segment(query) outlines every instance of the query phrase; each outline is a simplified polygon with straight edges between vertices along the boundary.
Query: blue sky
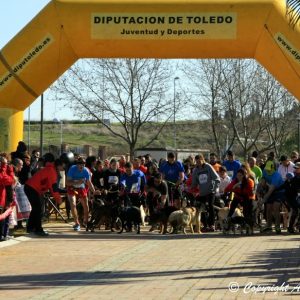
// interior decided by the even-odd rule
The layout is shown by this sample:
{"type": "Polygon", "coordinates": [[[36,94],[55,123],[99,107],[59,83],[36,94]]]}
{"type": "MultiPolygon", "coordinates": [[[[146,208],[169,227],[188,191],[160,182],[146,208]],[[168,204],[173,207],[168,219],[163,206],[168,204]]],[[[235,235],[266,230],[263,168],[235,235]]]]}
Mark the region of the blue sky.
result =
{"type": "MultiPolygon", "coordinates": [[[[51,1],[49,0],[1,0],[0,21],[0,49],[2,49],[28,22],[46,5],[51,1]]],[[[44,110],[44,115],[45,119],[50,120],[55,118],[60,119],[74,119],[73,115],[71,111],[63,107],[62,103],[54,103],[47,100],[47,90],[44,95],[44,103],[45,101],[44,110]]],[[[40,120],[40,99],[37,99],[31,106],[31,120],[40,120]]],[[[28,112],[26,109],[24,117],[26,120],[28,116],[28,112]]]]}
{"type": "MultiPolygon", "coordinates": [[[[41,9],[48,4],[52,0],[1,0],[0,21],[0,50],[33,18],[38,14],[41,9]]],[[[54,102],[47,99],[47,91],[44,92],[44,120],[52,120],[55,118],[59,120],[68,119],[76,119],[72,111],[66,107],[60,102],[54,102]]],[[[40,120],[40,97],[30,106],[30,120],[40,120]]],[[[28,120],[28,108],[24,113],[24,119],[28,120]]],[[[185,82],[181,76],[181,83],[185,82]]],[[[189,113],[189,118],[191,117],[189,113]]]]}

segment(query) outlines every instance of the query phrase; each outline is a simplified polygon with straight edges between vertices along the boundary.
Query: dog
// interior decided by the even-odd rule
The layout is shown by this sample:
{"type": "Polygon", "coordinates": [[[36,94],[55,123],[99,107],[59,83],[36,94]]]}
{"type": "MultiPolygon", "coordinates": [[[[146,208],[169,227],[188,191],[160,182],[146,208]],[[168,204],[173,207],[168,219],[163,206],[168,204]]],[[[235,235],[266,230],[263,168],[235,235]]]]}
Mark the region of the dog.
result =
{"type": "Polygon", "coordinates": [[[127,228],[127,230],[130,231],[132,230],[132,224],[136,227],[137,231],[137,234],[140,234],[140,226],[142,222],[141,216],[141,212],[139,208],[134,206],[129,206],[127,207],[120,207],[119,210],[118,217],[120,218],[122,225],[122,227],[120,231],[119,230],[120,235],[124,230],[126,226],[127,228]]]}
{"type": "Polygon", "coordinates": [[[182,209],[184,213],[188,213],[190,216],[191,217],[188,226],[190,229],[191,233],[194,233],[194,225],[195,227],[196,233],[201,233],[201,220],[200,222],[201,216],[201,210],[197,208],[193,207],[184,207],[182,209]]]}
{"type": "Polygon", "coordinates": [[[288,209],[287,205],[283,204],[281,206],[281,210],[280,214],[282,219],[283,229],[287,229],[291,215],[291,211],[288,209]]]}
{"type": "Polygon", "coordinates": [[[260,230],[262,227],[262,223],[264,216],[264,205],[263,200],[261,197],[257,197],[257,200],[255,201],[253,201],[253,212],[254,222],[255,226],[257,226],[260,230]]]}
{"type": "Polygon", "coordinates": [[[182,228],[184,234],[186,234],[185,228],[191,223],[192,219],[192,218],[191,214],[187,211],[180,210],[176,210],[169,215],[168,221],[172,227],[172,234],[176,233],[177,235],[179,227],[180,228],[182,228]]]}
{"type": "Polygon", "coordinates": [[[227,234],[231,231],[235,234],[234,235],[236,234],[236,225],[239,225],[241,236],[244,232],[244,230],[246,230],[246,234],[250,234],[251,233],[251,229],[249,225],[246,221],[246,219],[242,216],[234,216],[236,217],[227,218],[224,220],[223,225],[224,230],[223,232],[224,234],[228,233],[227,234]]]}
{"type": "Polygon", "coordinates": [[[144,209],[143,205],[140,205],[141,220],[141,225],[144,226],[145,226],[145,223],[146,213],[144,209]]]}
{"type": "Polygon", "coordinates": [[[178,233],[178,229],[182,228],[182,229],[185,235],[186,233],[186,227],[190,228],[191,233],[194,233],[194,226],[197,233],[201,233],[201,213],[206,211],[204,203],[198,203],[200,204],[196,207],[184,207],[180,210],[175,211],[170,214],[168,221],[172,227],[173,228],[172,233],[178,233]]]}
{"type": "Polygon", "coordinates": [[[165,234],[167,233],[168,219],[171,213],[177,210],[175,207],[171,206],[167,206],[157,211],[150,215],[149,221],[152,226],[150,230],[152,231],[152,230],[156,224],[159,224],[160,225],[160,229],[159,233],[165,234]]]}
{"type": "MultiPolygon", "coordinates": [[[[214,209],[217,210],[217,214],[218,220],[216,221],[215,228],[219,227],[217,226],[219,225],[221,230],[224,234],[224,220],[226,220],[228,216],[229,212],[229,207],[223,207],[223,208],[213,205],[214,209]]],[[[239,208],[236,208],[232,216],[233,217],[235,217],[240,216],[238,217],[244,216],[239,208]]]]}
{"type": "Polygon", "coordinates": [[[110,204],[106,204],[103,200],[98,200],[100,201],[94,201],[92,210],[91,217],[86,227],[86,231],[89,231],[94,232],[96,227],[100,228],[102,224],[106,224],[106,229],[110,229],[112,232],[115,231],[113,227],[118,215],[117,207],[110,204]]]}

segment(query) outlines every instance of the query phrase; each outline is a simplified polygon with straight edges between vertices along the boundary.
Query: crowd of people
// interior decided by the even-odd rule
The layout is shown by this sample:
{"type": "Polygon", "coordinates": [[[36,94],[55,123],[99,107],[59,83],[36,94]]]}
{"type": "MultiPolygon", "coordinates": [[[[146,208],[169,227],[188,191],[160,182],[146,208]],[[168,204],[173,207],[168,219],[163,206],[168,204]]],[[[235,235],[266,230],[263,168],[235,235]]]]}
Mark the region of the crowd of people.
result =
{"type": "Polygon", "coordinates": [[[48,153],[41,157],[39,151],[33,151],[30,155],[24,142],[19,142],[17,150],[9,155],[5,153],[0,154],[0,241],[10,239],[9,229],[13,226],[15,231],[26,227],[26,232],[41,236],[47,236],[48,232],[44,230],[42,225],[43,207],[43,194],[50,192],[58,205],[62,202],[61,194],[66,193],[74,221],[73,230],[78,231],[87,226],[90,218],[93,201],[100,199],[104,200],[105,205],[120,205],[124,207],[143,206],[148,213],[151,227],[150,231],[155,229],[156,224],[151,222],[151,216],[167,207],[171,207],[178,210],[182,207],[184,201],[190,205],[198,208],[203,202],[207,208],[201,219],[203,225],[201,232],[215,232],[216,211],[215,206],[229,206],[228,220],[232,217],[236,208],[240,207],[248,224],[253,227],[257,221],[254,216],[255,209],[264,205],[263,215],[265,219],[265,226],[261,227],[261,232],[272,232],[272,226],[274,221],[276,234],[281,234],[281,211],[284,207],[291,213],[287,230],[290,234],[298,230],[297,223],[300,205],[300,161],[299,154],[294,150],[289,157],[283,154],[277,162],[274,153],[259,155],[255,150],[246,162],[239,162],[232,151],[227,151],[225,160],[220,161],[214,152],[207,159],[201,154],[190,156],[183,161],[177,160],[175,153],[169,152],[166,159],[162,159],[158,162],[154,161],[149,154],[126,161],[125,156],[121,156],[119,160],[114,159],[102,161],[93,155],[86,158],[66,155],[56,159],[52,154],[48,153]],[[59,187],[60,176],[63,171],[66,175],[66,185],[64,190],[59,187]],[[83,210],[83,214],[79,217],[78,202],[83,210]]]}

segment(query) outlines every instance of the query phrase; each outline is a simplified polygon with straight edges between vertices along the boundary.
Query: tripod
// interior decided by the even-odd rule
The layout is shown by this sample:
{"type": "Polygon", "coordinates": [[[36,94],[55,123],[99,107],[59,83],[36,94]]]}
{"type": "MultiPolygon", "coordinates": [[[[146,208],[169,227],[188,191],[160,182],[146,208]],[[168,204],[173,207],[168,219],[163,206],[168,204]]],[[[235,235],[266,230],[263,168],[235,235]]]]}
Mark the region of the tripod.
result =
{"type": "Polygon", "coordinates": [[[50,215],[54,212],[61,217],[61,218],[65,223],[69,224],[69,223],[66,219],[62,214],[61,212],[53,201],[52,201],[50,193],[45,193],[44,196],[45,214],[49,222],[50,215]]]}

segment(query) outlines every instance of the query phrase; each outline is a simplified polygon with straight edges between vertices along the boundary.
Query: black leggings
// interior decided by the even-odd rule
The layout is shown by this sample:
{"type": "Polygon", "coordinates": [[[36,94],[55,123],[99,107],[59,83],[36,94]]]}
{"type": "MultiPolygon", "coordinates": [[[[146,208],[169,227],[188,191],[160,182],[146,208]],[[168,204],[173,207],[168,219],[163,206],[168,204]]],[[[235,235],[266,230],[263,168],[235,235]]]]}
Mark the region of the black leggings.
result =
{"type": "Polygon", "coordinates": [[[239,204],[243,206],[243,213],[247,223],[249,226],[253,226],[253,203],[251,199],[246,199],[242,200],[240,199],[234,198],[231,203],[229,212],[228,217],[232,217],[233,214],[238,205],[239,204]]]}
{"type": "Polygon", "coordinates": [[[41,223],[42,215],[42,202],[39,194],[36,190],[29,186],[25,184],[24,189],[24,191],[31,205],[32,209],[30,213],[30,214],[27,225],[27,231],[33,231],[38,232],[43,230],[42,227],[42,221],[41,223]]]}
{"type": "Polygon", "coordinates": [[[214,226],[215,218],[214,210],[213,206],[215,201],[215,194],[209,194],[205,196],[198,196],[195,201],[199,201],[206,204],[207,202],[208,216],[209,217],[202,219],[202,220],[204,224],[204,227],[210,226],[214,226]]]}

